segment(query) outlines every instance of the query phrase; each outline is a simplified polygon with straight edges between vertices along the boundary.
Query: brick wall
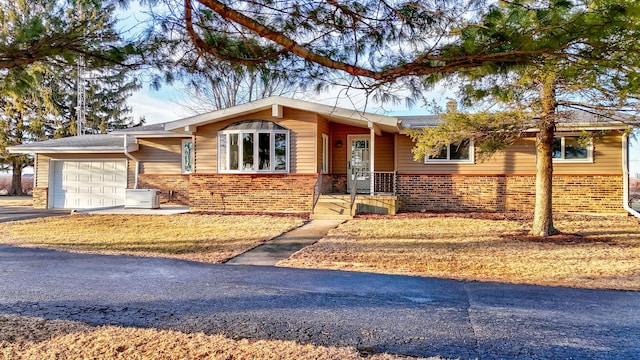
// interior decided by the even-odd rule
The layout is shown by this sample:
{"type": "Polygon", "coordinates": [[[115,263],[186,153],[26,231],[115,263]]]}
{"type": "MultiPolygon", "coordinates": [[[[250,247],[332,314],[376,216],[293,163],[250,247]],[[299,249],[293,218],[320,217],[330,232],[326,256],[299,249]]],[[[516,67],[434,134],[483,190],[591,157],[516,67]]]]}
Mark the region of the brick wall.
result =
{"type": "Polygon", "coordinates": [[[306,175],[277,174],[192,174],[190,178],[189,197],[191,211],[249,212],[285,212],[310,213],[312,209],[314,188],[317,178],[315,174],[306,175]]]}
{"type": "MultiPolygon", "coordinates": [[[[399,175],[397,186],[400,211],[521,211],[530,212],[534,210],[535,196],[535,176],[459,176],[437,175],[399,175]]],[[[623,176],[611,176],[601,175],[593,176],[562,176],[554,176],[553,185],[553,202],[554,210],[561,213],[582,213],[625,214],[622,206],[623,196],[623,176]]]]}
{"type": "Polygon", "coordinates": [[[184,205],[189,205],[189,175],[187,174],[182,175],[178,174],[174,175],[164,175],[142,174],[138,174],[138,188],[143,189],[148,188],[161,189],[161,203],[168,203],[184,205]]]}
{"type": "Polygon", "coordinates": [[[32,194],[33,203],[33,207],[37,209],[46,209],[48,204],[48,188],[44,187],[38,187],[33,189],[32,194]]]}

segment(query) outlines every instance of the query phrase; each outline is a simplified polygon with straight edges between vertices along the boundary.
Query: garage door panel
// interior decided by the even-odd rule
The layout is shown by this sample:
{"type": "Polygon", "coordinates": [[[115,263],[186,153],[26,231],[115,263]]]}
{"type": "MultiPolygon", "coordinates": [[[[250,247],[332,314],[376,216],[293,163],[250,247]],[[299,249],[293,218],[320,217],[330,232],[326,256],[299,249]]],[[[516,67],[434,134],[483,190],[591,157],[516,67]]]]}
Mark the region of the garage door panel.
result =
{"type": "Polygon", "coordinates": [[[126,169],[126,161],[120,160],[116,161],[58,161],[54,163],[53,190],[53,207],[60,208],[91,208],[123,205],[124,201],[127,182],[126,169]]]}

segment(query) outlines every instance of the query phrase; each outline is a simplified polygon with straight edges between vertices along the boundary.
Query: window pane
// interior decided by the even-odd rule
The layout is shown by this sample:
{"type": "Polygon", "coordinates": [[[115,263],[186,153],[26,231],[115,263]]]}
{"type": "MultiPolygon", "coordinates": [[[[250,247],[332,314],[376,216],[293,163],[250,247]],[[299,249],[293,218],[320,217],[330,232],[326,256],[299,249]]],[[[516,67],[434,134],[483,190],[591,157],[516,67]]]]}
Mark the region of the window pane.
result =
{"type": "Polygon", "coordinates": [[[277,133],[274,135],[275,139],[275,156],[274,163],[275,167],[274,170],[286,170],[286,165],[287,151],[286,147],[287,143],[287,138],[286,134],[282,133],[277,133]]]}
{"type": "Polygon", "coordinates": [[[443,146],[438,154],[429,157],[429,159],[441,159],[446,160],[447,158],[447,147],[445,146],[443,146]]]}
{"type": "Polygon", "coordinates": [[[229,134],[229,143],[230,141],[229,148],[230,146],[229,152],[230,156],[229,157],[229,163],[230,161],[229,168],[231,170],[238,170],[239,168],[239,153],[238,134],[229,134]]]}
{"type": "Polygon", "coordinates": [[[218,155],[220,167],[220,170],[228,170],[227,165],[227,153],[226,138],[226,134],[219,134],[218,139],[219,150],[218,155]]]}
{"type": "Polygon", "coordinates": [[[565,137],[565,159],[587,159],[587,147],[580,145],[577,137],[565,137]]]}
{"type": "Polygon", "coordinates": [[[560,138],[554,138],[553,141],[552,158],[559,159],[563,158],[562,157],[562,139],[560,138]]]}
{"type": "Polygon", "coordinates": [[[467,140],[459,144],[451,144],[450,147],[450,159],[453,160],[469,160],[469,141],[467,140]]]}
{"type": "Polygon", "coordinates": [[[270,170],[270,133],[259,133],[259,170],[270,170]]]}
{"type": "Polygon", "coordinates": [[[183,147],[182,151],[183,161],[183,172],[186,173],[191,173],[192,171],[193,146],[193,145],[192,141],[183,141],[183,147]]]}
{"type": "Polygon", "coordinates": [[[242,133],[243,141],[243,170],[255,170],[254,163],[254,157],[253,159],[254,151],[254,147],[253,149],[254,141],[254,134],[250,133],[242,133]]]}

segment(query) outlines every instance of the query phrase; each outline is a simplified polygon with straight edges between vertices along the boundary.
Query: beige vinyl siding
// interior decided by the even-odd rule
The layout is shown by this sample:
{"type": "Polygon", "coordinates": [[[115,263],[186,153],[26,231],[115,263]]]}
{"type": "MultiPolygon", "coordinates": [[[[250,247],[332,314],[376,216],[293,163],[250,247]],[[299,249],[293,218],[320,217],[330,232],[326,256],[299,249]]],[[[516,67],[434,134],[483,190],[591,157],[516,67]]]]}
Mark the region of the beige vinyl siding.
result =
{"type": "Polygon", "coordinates": [[[50,166],[52,160],[91,160],[89,159],[101,160],[118,159],[127,160],[127,188],[134,188],[135,176],[135,163],[123,154],[102,154],[98,153],[96,154],[80,153],[78,154],[38,154],[38,164],[35,176],[37,180],[38,187],[49,187],[48,183],[50,166]]]}
{"type": "Polygon", "coordinates": [[[301,174],[312,174],[317,172],[316,155],[316,125],[318,117],[315,113],[294,109],[284,108],[284,119],[278,122],[282,126],[291,130],[290,143],[291,150],[290,159],[290,172],[301,174]]]}
{"type": "Polygon", "coordinates": [[[309,112],[285,108],[282,119],[272,117],[270,109],[204,126],[198,127],[195,139],[195,172],[200,174],[209,173],[217,173],[217,134],[219,130],[232,123],[244,120],[263,120],[272,121],[290,130],[290,173],[316,173],[316,128],[317,114],[309,112]]]}
{"type": "Polygon", "coordinates": [[[622,134],[611,133],[599,139],[595,139],[593,145],[593,163],[584,164],[576,163],[572,164],[568,163],[554,163],[554,172],[557,174],[597,174],[622,175],[622,134]]]}
{"type": "MultiPolygon", "coordinates": [[[[424,160],[414,161],[412,151],[413,143],[408,136],[398,134],[396,138],[397,144],[397,165],[399,174],[445,174],[478,175],[495,175],[499,174],[530,175],[535,174],[535,164],[536,158],[535,141],[533,137],[524,138],[482,162],[478,160],[477,154],[475,164],[424,164],[424,160]]],[[[612,134],[594,142],[594,163],[554,163],[554,174],[561,175],[590,174],[594,175],[599,174],[605,175],[621,174],[621,136],[612,134]]]]}
{"type": "Polygon", "coordinates": [[[48,187],[49,162],[49,158],[45,155],[41,154],[36,154],[36,159],[34,179],[34,187],[48,187]]]}
{"type": "Polygon", "coordinates": [[[182,138],[152,138],[148,139],[139,139],[139,150],[131,154],[140,161],[140,173],[147,174],[181,174],[181,168],[182,138]]]}
{"type": "Polygon", "coordinates": [[[375,136],[375,145],[374,143],[375,150],[374,165],[375,171],[394,171],[394,134],[386,133],[382,132],[381,136],[375,136]]]}

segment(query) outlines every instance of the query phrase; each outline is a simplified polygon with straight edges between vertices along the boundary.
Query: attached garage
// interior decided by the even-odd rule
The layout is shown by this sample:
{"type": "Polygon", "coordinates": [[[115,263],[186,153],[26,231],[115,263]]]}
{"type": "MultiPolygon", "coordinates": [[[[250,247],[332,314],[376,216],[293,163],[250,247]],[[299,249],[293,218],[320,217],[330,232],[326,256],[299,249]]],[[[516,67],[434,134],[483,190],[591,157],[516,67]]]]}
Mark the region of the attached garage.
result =
{"type": "Polygon", "coordinates": [[[80,209],[116,206],[125,205],[125,191],[127,187],[127,165],[126,160],[112,160],[64,160],[52,161],[51,178],[49,192],[49,201],[50,207],[80,209]]]}

